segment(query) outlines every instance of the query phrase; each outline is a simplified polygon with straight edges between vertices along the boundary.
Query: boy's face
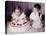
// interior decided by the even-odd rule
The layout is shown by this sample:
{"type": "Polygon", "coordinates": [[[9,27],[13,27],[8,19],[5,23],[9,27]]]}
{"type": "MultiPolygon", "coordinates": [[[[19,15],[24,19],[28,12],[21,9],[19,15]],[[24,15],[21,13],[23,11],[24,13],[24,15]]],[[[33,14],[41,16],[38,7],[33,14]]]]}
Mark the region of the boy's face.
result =
{"type": "Polygon", "coordinates": [[[35,12],[39,12],[41,10],[38,10],[38,9],[34,7],[33,10],[35,12]]]}
{"type": "Polygon", "coordinates": [[[19,9],[15,9],[15,14],[18,16],[21,14],[19,9]]]}
{"type": "Polygon", "coordinates": [[[37,12],[37,8],[33,8],[33,11],[36,12],[37,12]]]}

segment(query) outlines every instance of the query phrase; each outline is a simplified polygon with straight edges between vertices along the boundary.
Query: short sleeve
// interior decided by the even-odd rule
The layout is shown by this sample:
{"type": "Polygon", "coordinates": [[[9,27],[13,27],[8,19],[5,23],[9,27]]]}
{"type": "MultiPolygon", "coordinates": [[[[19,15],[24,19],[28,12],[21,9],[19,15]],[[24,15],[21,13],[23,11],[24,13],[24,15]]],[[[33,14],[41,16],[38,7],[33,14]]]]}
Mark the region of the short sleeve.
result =
{"type": "Polygon", "coordinates": [[[33,12],[30,16],[30,21],[31,19],[34,20],[35,16],[34,18],[34,14],[33,12]]]}

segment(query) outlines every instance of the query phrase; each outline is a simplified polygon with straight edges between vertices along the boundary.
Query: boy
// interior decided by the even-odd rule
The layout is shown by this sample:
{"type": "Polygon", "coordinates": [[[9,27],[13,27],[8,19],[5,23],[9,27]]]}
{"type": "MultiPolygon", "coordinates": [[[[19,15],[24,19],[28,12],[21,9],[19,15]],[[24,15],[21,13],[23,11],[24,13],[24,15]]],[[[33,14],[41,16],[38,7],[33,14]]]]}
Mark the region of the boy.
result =
{"type": "Polygon", "coordinates": [[[40,29],[42,28],[42,24],[39,16],[39,11],[40,13],[41,8],[40,4],[35,4],[33,10],[33,11],[30,16],[30,22],[31,20],[33,24],[32,25],[32,32],[42,31],[40,29]]]}

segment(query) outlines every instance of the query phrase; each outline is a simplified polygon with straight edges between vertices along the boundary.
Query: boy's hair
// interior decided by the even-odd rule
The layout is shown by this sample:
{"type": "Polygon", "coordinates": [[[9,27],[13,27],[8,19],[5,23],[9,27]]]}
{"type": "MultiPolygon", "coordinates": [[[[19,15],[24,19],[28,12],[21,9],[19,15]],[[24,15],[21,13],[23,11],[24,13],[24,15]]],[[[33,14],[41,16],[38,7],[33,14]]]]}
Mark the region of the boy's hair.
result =
{"type": "Polygon", "coordinates": [[[33,6],[39,10],[41,9],[41,5],[37,3],[38,4],[36,4],[33,6]]]}

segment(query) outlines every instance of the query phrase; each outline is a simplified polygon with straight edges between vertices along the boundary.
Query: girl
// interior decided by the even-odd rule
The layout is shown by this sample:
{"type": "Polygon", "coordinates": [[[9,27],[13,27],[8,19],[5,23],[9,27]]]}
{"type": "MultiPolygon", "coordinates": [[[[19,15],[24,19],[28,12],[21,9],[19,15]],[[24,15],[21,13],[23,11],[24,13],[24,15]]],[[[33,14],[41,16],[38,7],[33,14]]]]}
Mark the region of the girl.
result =
{"type": "Polygon", "coordinates": [[[27,19],[25,13],[24,15],[24,11],[22,14],[22,11],[20,7],[18,7],[15,9],[15,13],[14,11],[11,16],[12,16],[12,20],[13,21],[9,22],[8,28],[7,32],[8,31],[7,33],[11,32],[10,33],[20,32],[24,32],[28,31],[30,27],[30,23],[27,19]]]}

